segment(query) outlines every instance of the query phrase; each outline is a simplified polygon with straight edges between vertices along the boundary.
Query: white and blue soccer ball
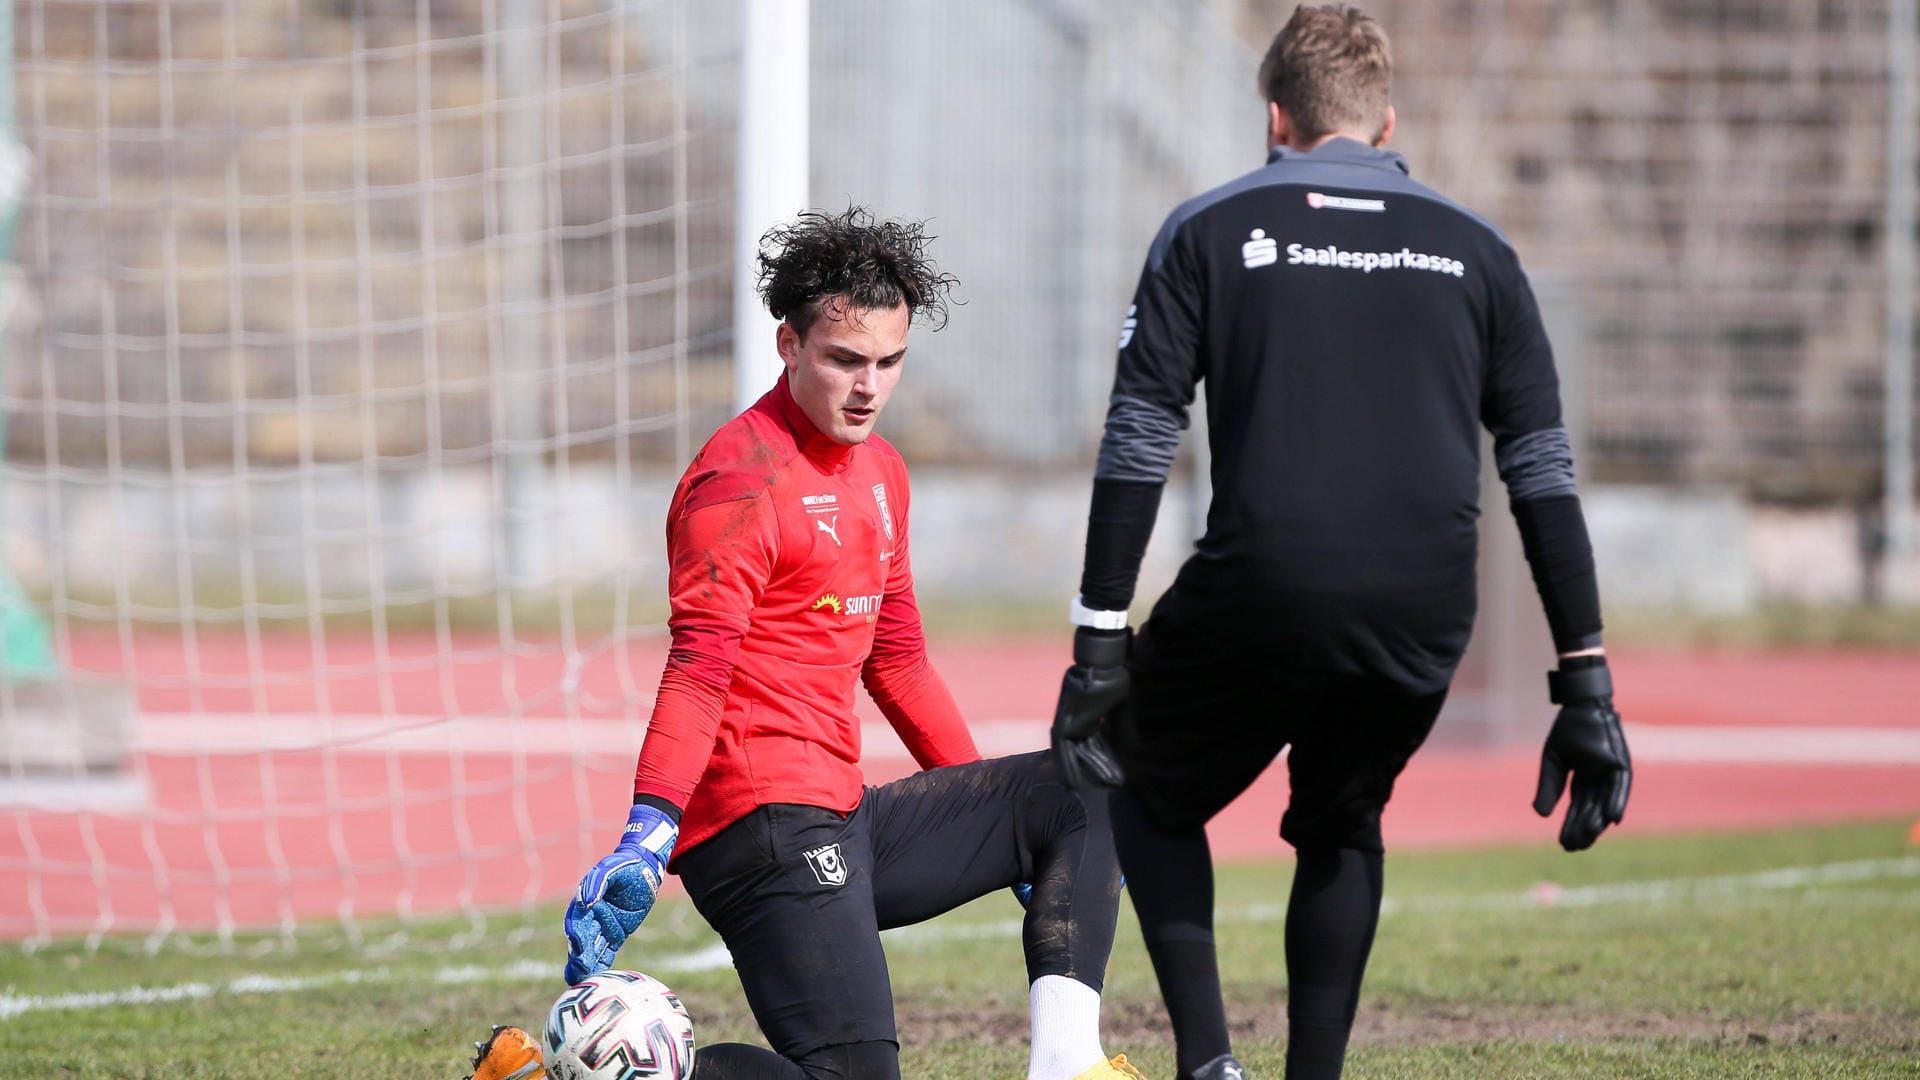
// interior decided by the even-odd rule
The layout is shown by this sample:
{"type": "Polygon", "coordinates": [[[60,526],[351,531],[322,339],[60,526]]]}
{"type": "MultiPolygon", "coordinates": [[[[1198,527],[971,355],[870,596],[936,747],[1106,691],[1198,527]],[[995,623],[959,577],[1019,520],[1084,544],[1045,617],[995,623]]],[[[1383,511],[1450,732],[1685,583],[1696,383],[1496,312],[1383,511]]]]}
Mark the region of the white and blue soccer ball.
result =
{"type": "Polygon", "coordinates": [[[692,1073],[695,1043],[691,1018],[679,998],[663,983],[637,971],[607,970],[570,987],[555,1001],[547,1019],[543,1039],[544,1065],[551,1080],[688,1080],[692,1073]]]}

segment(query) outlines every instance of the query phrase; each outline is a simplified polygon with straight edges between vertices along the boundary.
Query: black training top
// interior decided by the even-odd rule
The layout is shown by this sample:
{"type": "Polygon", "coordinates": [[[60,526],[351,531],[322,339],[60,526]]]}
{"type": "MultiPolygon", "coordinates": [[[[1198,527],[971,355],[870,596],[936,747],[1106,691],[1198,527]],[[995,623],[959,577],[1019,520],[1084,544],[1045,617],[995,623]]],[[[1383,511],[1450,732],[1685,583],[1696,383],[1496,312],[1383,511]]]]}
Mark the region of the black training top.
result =
{"type": "MultiPolygon", "coordinates": [[[[1155,238],[1120,336],[1117,372],[1099,461],[1083,597],[1090,608],[1124,609],[1131,596],[1147,529],[1200,379],[1206,379],[1213,493],[1206,533],[1178,578],[1178,593],[1235,634],[1284,639],[1302,673],[1384,675],[1417,691],[1443,686],[1464,647],[1473,615],[1481,424],[1495,435],[1497,463],[1512,500],[1578,507],[1551,350],[1527,279],[1510,244],[1486,221],[1410,178],[1402,157],[1341,137],[1306,153],[1275,149],[1267,166],[1180,205],[1155,238]]],[[[1569,618],[1564,597],[1546,596],[1562,648],[1599,641],[1598,600],[1569,618]]],[[[1581,520],[1575,551],[1545,551],[1554,580],[1582,574],[1591,592],[1591,555],[1581,520]]]]}

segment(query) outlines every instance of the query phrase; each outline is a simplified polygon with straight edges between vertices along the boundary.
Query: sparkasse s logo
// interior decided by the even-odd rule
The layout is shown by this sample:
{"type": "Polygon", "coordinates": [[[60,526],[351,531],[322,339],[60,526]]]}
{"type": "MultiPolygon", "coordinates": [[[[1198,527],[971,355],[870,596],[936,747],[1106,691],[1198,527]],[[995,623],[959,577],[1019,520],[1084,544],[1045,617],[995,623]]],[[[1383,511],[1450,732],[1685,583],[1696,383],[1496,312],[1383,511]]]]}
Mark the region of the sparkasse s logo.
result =
{"type": "Polygon", "coordinates": [[[1250,269],[1274,264],[1278,258],[1278,245],[1276,240],[1269,238],[1263,229],[1257,228],[1251,231],[1249,240],[1242,245],[1243,267],[1250,269]]]}

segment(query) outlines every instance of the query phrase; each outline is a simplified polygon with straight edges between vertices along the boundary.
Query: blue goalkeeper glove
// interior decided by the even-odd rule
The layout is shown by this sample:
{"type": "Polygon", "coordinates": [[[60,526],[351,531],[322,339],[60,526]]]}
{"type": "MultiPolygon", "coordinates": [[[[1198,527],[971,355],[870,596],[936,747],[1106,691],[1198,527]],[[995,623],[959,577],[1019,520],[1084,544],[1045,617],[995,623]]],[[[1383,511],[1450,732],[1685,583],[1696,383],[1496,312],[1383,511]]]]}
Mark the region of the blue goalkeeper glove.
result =
{"type": "Polygon", "coordinates": [[[586,874],[565,913],[564,927],[569,947],[564,976],[570,986],[609,968],[622,945],[639,926],[653,906],[677,837],[679,827],[666,813],[651,805],[634,804],[622,838],[612,853],[598,861],[586,874]]]}

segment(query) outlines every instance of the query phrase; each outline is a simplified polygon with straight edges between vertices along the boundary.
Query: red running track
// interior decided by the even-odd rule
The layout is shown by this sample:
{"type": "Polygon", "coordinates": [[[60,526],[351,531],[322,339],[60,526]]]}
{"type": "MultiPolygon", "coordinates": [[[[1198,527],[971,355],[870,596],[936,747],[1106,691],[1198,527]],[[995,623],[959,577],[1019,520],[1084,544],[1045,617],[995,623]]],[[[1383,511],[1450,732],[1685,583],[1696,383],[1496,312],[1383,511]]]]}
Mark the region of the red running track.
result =
{"type": "MultiPolygon", "coordinates": [[[[68,660],[75,673],[112,677],[138,688],[142,750],[133,764],[145,787],[134,798],[83,809],[46,809],[1,786],[0,837],[0,937],[177,926],[270,926],[290,920],[495,907],[564,896],[622,818],[639,721],[650,705],[662,657],[656,640],[588,651],[570,666],[558,641],[525,642],[506,660],[494,640],[400,636],[378,652],[370,640],[328,641],[321,651],[300,637],[270,638],[251,650],[240,636],[202,635],[190,656],[176,636],[71,641],[68,660]],[[345,742],[327,729],[357,717],[419,729],[425,744],[361,731],[345,742]]],[[[1920,720],[1920,654],[1628,654],[1614,659],[1623,713],[1646,728],[1625,833],[1738,828],[1920,813],[1920,720]],[[1806,764],[1752,736],[1830,729],[1836,741],[1880,731],[1899,741],[1896,753],[1806,764]],[[1712,760],[1719,735],[1762,750],[1741,760],[1712,760]],[[1691,733],[1692,743],[1653,738],[1691,733]]],[[[1551,843],[1557,827],[1529,810],[1538,751],[1525,747],[1493,751],[1427,750],[1410,765],[1384,821],[1389,845],[1402,848],[1509,842],[1551,843]]],[[[936,645],[936,659],[990,753],[1042,747],[1066,645],[1050,638],[936,645]]],[[[1286,851],[1275,832],[1285,798],[1285,768],[1274,768],[1210,827],[1219,857],[1271,857],[1286,851]]],[[[869,778],[879,783],[912,767],[884,737],[869,741],[869,778]]]]}

